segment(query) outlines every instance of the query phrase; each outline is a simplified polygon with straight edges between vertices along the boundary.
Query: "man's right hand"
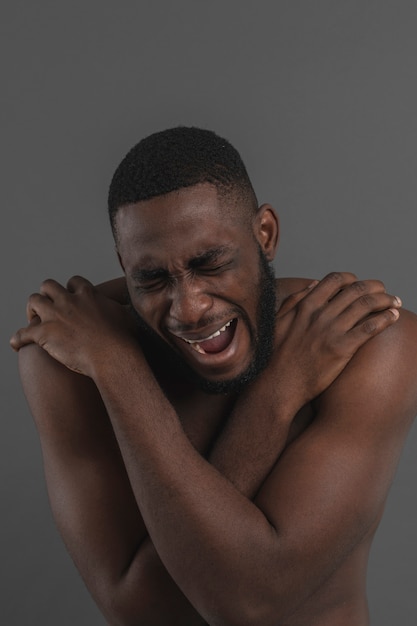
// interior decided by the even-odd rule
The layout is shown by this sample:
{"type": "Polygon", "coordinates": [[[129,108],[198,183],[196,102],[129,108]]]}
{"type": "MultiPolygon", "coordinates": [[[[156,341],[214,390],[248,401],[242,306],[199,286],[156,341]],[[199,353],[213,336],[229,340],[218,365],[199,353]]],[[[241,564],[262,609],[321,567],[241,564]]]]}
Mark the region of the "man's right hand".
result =
{"type": "Polygon", "coordinates": [[[276,327],[275,350],[268,370],[275,372],[281,400],[283,395],[289,402],[291,397],[296,404],[295,409],[300,408],[323,392],[338,376],[361,346],[393,324],[398,318],[401,301],[398,297],[387,294],[382,282],[375,280],[358,281],[354,274],[333,272],[320,281],[315,281],[302,290],[291,295],[284,300],[277,314],[276,327]]]}
{"type": "Polygon", "coordinates": [[[277,313],[275,335],[275,347],[268,366],[239,396],[233,410],[220,435],[209,459],[245,496],[252,499],[289,442],[291,428],[301,409],[306,407],[295,432],[299,432],[313,416],[309,403],[316,398],[332,384],[362,345],[394,323],[398,318],[401,301],[386,293],[383,283],[374,280],[358,281],[355,275],[348,273],[331,273],[320,281],[304,282],[307,286],[285,297],[277,313]]]}

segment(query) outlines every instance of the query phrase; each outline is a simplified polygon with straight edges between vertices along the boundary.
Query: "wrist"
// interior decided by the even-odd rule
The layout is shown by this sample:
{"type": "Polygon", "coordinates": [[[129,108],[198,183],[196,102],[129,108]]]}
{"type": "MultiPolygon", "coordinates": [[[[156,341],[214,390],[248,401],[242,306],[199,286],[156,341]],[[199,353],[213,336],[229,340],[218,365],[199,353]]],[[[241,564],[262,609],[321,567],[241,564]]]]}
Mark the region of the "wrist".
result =
{"type": "Polygon", "coordinates": [[[279,416],[279,421],[283,423],[292,421],[292,420],[298,412],[309,400],[305,391],[293,377],[284,376],[273,367],[260,375],[248,389],[243,400],[246,403],[253,399],[256,405],[260,403],[267,409],[276,416],[279,416]]]}
{"type": "Polygon", "coordinates": [[[127,381],[138,372],[148,366],[139,344],[134,339],[124,338],[111,341],[103,350],[96,352],[90,360],[90,376],[93,380],[98,388],[104,385],[107,386],[113,382],[127,381]]]}

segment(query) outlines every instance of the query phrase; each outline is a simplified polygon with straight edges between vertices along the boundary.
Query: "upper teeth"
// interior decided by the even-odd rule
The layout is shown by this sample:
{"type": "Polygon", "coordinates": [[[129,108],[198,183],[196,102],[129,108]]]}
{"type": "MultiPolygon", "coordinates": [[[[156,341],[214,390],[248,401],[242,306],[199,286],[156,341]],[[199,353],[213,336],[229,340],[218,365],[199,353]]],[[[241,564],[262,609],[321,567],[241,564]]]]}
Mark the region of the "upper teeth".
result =
{"type": "Polygon", "coordinates": [[[186,342],[190,344],[194,344],[209,340],[214,338],[220,335],[220,333],[225,331],[227,327],[231,324],[233,320],[231,320],[228,322],[222,327],[209,336],[205,338],[201,338],[196,340],[192,340],[183,338],[186,342]]]}

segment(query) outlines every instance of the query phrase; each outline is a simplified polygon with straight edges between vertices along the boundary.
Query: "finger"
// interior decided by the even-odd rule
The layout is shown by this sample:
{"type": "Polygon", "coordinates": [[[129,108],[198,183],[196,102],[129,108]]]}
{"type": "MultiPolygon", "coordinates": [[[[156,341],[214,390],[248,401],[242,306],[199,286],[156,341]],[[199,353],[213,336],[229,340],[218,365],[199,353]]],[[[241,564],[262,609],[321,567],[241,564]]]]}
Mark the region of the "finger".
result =
{"type": "Polygon", "coordinates": [[[43,281],[40,287],[40,293],[43,295],[48,297],[51,301],[55,301],[58,297],[67,293],[67,290],[58,282],[53,279],[47,279],[43,281]]]}
{"type": "Polygon", "coordinates": [[[42,320],[53,305],[52,300],[47,296],[42,295],[39,293],[34,293],[29,297],[26,308],[26,313],[29,324],[37,315],[42,320]]]}
{"type": "Polygon", "coordinates": [[[308,300],[315,309],[325,304],[331,300],[340,292],[344,289],[357,281],[356,275],[348,272],[332,272],[324,277],[317,285],[313,287],[309,296],[308,300]]]}
{"type": "Polygon", "coordinates": [[[318,280],[314,280],[303,289],[290,295],[284,300],[279,309],[277,316],[278,318],[282,317],[286,314],[292,309],[302,300],[307,296],[310,292],[319,282],[318,280]]]}
{"type": "Polygon", "coordinates": [[[88,290],[94,290],[94,285],[89,281],[83,277],[75,275],[68,280],[67,285],[67,289],[72,293],[88,290]]]}
{"type": "Polygon", "coordinates": [[[370,316],[356,325],[351,331],[346,334],[346,338],[351,342],[354,351],[371,338],[379,334],[392,325],[400,318],[400,310],[393,308],[392,309],[388,309],[374,315],[370,316]]]}
{"type": "Polygon", "coordinates": [[[345,288],[358,280],[354,274],[345,272],[332,272],[326,276],[320,281],[316,281],[311,287],[304,297],[299,299],[300,305],[299,312],[308,317],[313,316],[321,315],[323,310],[335,296],[345,288]]]}
{"type": "Polygon", "coordinates": [[[27,327],[19,329],[10,339],[10,344],[13,350],[17,351],[25,345],[33,343],[37,343],[36,339],[37,335],[36,329],[41,323],[39,316],[35,316],[27,327]]]}
{"type": "Polygon", "coordinates": [[[333,315],[337,315],[341,313],[352,304],[357,301],[361,303],[366,307],[368,304],[368,300],[371,304],[373,294],[385,294],[386,292],[384,284],[378,280],[363,280],[359,281],[355,281],[338,292],[329,302],[326,306],[333,315]]]}
{"type": "Polygon", "coordinates": [[[339,316],[340,323],[348,330],[349,330],[356,326],[361,320],[365,320],[373,314],[376,313],[391,309],[396,310],[402,307],[401,299],[397,296],[393,296],[386,293],[370,293],[362,296],[358,298],[343,311],[339,316]]]}

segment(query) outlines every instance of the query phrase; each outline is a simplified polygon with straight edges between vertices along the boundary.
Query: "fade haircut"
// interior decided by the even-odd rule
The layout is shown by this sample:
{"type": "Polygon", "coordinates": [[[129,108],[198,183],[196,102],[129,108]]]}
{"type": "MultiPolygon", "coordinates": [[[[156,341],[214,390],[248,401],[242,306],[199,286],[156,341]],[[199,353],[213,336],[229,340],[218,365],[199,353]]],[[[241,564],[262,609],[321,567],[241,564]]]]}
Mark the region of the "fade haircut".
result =
{"type": "Polygon", "coordinates": [[[180,126],[155,133],[143,139],[130,150],[115,171],[110,185],[108,197],[108,209],[113,232],[115,233],[115,217],[118,209],[122,206],[135,203],[201,183],[212,183],[220,194],[237,193],[239,198],[255,212],[257,206],[256,197],[244,164],[237,150],[226,140],[211,131],[194,127],[180,126]]]}

